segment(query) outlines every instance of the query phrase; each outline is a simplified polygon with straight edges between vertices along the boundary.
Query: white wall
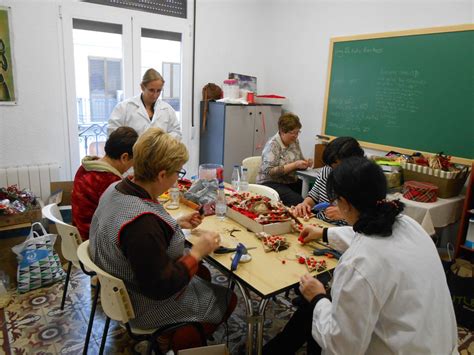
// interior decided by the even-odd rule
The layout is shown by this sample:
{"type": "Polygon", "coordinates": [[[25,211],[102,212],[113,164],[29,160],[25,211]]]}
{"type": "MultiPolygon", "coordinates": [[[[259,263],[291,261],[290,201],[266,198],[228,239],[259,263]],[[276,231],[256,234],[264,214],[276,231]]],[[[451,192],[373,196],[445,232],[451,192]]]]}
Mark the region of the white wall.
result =
{"type": "MultiPolygon", "coordinates": [[[[448,25],[474,22],[473,0],[392,0],[357,1],[353,0],[197,0],[195,91],[195,122],[199,123],[199,104],[202,87],[209,82],[221,84],[230,71],[257,76],[259,93],[277,93],[290,97],[288,108],[298,114],[303,120],[302,147],[307,155],[312,155],[315,134],[320,132],[326,78],[329,38],[334,36],[448,25]]],[[[63,53],[57,1],[0,0],[2,6],[12,6],[12,28],[19,106],[0,106],[0,166],[53,162],[61,164],[61,178],[69,178],[69,167],[65,92],[61,61],[63,53]]],[[[192,160],[190,165],[194,170],[197,166],[199,129],[198,124],[192,132],[193,139],[189,148],[192,160]]]]}
{"type": "Polygon", "coordinates": [[[289,109],[300,115],[303,125],[303,133],[300,139],[304,152],[311,156],[315,140],[315,135],[321,132],[324,99],[328,65],[329,41],[331,37],[412,29],[470,23],[474,22],[472,16],[473,0],[457,1],[448,0],[438,1],[416,0],[411,1],[391,0],[344,1],[336,0],[307,1],[301,0],[277,0],[269,9],[266,28],[275,34],[266,36],[269,38],[267,55],[273,59],[265,68],[264,76],[267,87],[290,98],[289,109]],[[292,11],[287,10],[291,5],[292,11]]]}
{"type": "Polygon", "coordinates": [[[62,53],[59,46],[61,33],[58,27],[58,7],[52,1],[44,2],[16,0],[18,1],[0,1],[0,6],[12,6],[11,16],[14,63],[16,72],[15,83],[17,87],[18,105],[14,106],[0,106],[0,167],[12,165],[18,165],[55,162],[61,164],[61,174],[68,169],[68,140],[67,135],[64,84],[61,61],[62,53]]]}
{"type": "MultiPolygon", "coordinates": [[[[303,128],[300,140],[304,153],[312,158],[316,134],[321,132],[322,118],[328,62],[329,41],[331,37],[470,23],[474,22],[474,12],[472,0],[329,0],[251,0],[236,2],[213,0],[203,1],[198,0],[197,39],[197,89],[199,89],[208,81],[220,82],[230,70],[240,70],[244,73],[255,74],[258,78],[259,92],[283,94],[289,98],[289,104],[285,108],[298,114],[302,120],[303,128]],[[246,48],[233,56],[234,48],[246,48]],[[241,28],[228,30],[234,23],[241,28]],[[260,56],[252,56],[253,50],[260,56]],[[242,57],[242,52],[248,55],[242,57]],[[245,21],[238,20],[246,17],[245,21]]],[[[196,100],[200,99],[200,94],[196,89],[196,100]]]]}

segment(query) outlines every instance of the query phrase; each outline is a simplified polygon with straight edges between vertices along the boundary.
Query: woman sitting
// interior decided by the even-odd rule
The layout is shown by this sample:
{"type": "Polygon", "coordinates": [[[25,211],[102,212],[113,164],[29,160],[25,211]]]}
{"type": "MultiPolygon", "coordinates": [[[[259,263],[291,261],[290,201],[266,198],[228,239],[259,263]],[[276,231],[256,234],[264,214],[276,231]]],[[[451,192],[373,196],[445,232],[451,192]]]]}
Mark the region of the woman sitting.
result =
{"type": "Polygon", "coordinates": [[[303,201],[301,194],[302,182],[296,177],[296,170],[305,170],[312,165],[312,161],[304,159],[299,143],[298,138],[299,133],[302,126],[300,122],[299,117],[291,113],[285,113],[278,119],[278,126],[279,130],[266,144],[262,153],[262,164],[257,177],[256,182],[263,185],[269,186],[278,192],[281,200],[286,206],[295,206],[303,201]]]}
{"type": "MultiPolygon", "coordinates": [[[[329,202],[326,187],[327,179],[331,171],[344,159],[354,156],[364,157],[364,152],[357,140],[351,137],[338,137],[329,143],[323,153],[322,159],[325,165],[320,171],[315,181],[314,185],[303,202],[297,205],[294,210],[296,216],[303,217],[311,214],[313,207],[317,204],[323,202],[329,202]]],[[[337,206],[330,206],[323,210],[316,211],[316,218],[323,220],[336,225],[346,225],[347,223],[343,220],[340,212],[337,206]]]]}
{"type": "MultiPolygon", "coordinates": [[[[97,265],[125,282],[133,305],[136,317],[131,322],[132,326],[145,329],[155,328],[180,322],[193,321],[201,322],[207,335],[211,334],[219,324],[228,318],[236,305],[236,296],[232,291],[203,279],[196,274],[201,260],[219,246],[220,237],[217,233],[203,230],[188,254],[183,253],[185,238],[181,228],[194,228],[202,222],[198,211],[175,220],[156,199],[170,188],[185,171],[181,168],[188,159],[188,153],[184,145],[158,128],[149,128],[137,141],[133,148],[134,164],[134,177],[111,185],[103,194],[92,220],[90,232],[90,250],[92,259],[97,265]]],[[[171,343],[174,351],[185,348],[201,345],[198,334],[180,329],[172,338],[171,343]]]]}
{"type": "Polygon", "coordinates": [[[433,241],[417,222],[407,216],[399,215],[404,207],[399,201],[386,201],[386,180],[380,166],[362,157],[353,157],[342,161],[329,176],[327,186],[329,198],[336,202],[343,217],[352,227],[337,227],[326,229],[307,227],[302,233],[305,242],[322,238],[336,248],[345,251],[334,272],[330,298],[321,282],[308,274],[301,277],[300,290],[308,303],[296,311],[281,333],[265,345],[264,354],[292,354],[308,341],[308,353],[314,354],[322,351],[333,354],[457,354],[457,330],[452,301],[440,259],[433,241]]]}

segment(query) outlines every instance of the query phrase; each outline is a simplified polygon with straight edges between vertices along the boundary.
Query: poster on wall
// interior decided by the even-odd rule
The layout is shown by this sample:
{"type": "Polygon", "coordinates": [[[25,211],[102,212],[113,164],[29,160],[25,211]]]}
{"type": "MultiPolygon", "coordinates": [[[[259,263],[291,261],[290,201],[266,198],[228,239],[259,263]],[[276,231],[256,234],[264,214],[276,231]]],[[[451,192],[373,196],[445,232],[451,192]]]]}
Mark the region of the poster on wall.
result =
{"type": "Polygon", "coordinates": [[[15,92],[13,68],[14,68],[10,27],[10,8],[6,7],[0,7],[0,105],[5,104],[16,104],[17,98],[15,92]]]}

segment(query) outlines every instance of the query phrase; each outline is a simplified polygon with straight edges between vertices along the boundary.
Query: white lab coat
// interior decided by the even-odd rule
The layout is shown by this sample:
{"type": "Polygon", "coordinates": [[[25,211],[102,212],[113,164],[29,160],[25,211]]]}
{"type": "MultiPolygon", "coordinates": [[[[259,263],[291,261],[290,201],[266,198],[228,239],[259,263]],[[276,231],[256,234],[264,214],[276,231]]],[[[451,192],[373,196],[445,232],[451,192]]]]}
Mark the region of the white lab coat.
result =
{"type": "Polygon", "coordinates": [[[154,107],[154,114],[152,120],[150,120],[144,105],[141,99],[141,94],[118,103],[110,115],[108,122],[108,135],[120,126],[127,126],[135,129],[139,135],[143,134],[149,127],[157,127],[162,129],[180,141],[182,137],[180,124],[172,107],[167,103],[161,100],[157,100],[154,107]]]}
{"type": "Polygon", "coordinates": [[[343,250],[348,246],[335,270],[331,293],[332,301],[323,298],[316,304],[313,315],[312,335],[327,354],[385,354],[457,354],[457,327],[452,302],[441,263],[433,241],[417,222],[407,216],[400,216],[394,225],[392,237],[367,236],[354,232],[351,227],[335,227],[328,230],[328,241],[343,250]]]}

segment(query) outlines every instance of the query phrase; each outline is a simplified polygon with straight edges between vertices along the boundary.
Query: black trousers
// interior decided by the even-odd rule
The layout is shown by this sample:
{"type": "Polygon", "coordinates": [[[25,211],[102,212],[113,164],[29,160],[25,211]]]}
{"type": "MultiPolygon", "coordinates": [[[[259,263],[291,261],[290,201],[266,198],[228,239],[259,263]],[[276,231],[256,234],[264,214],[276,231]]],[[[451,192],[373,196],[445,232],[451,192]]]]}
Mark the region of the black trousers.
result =
{"type": "Polygon", "coordinates": [[[287,184],[272,182],[265,182],[261,184],[272,188],[278,192],[281,200],[284,205],[289,207],[298,205],[300,203],[304,200],[301,195],[302,183],[301,179],[296,182],[291,184],[287,184]]]}
{"type": "Polygon", "coordinates": [[[307,342],[307,355],[317,355],[321,354],[322,349],[313,338],[311,334],[313,313],[314,305],[307,303],[297,309],[281,332],[267,343],[263,348],[263,355],[272,355],[276,354],[281,355],[287,355],[294,354],[307,342]]]}

